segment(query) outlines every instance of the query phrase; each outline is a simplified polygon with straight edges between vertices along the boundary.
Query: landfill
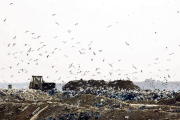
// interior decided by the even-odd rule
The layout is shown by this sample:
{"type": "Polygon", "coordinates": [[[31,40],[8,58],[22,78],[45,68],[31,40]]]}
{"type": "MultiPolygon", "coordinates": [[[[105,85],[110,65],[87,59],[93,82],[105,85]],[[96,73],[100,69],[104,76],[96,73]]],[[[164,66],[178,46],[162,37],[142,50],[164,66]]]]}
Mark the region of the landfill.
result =
{"type": "MultiPolygon", "coordinates": [[[[96,120],[94,119],[103,120],[127,120],[125,119],[134,120],[142,120],[146,119],[149,120],[158,119],[162,120],[167,119],[167,120],[176,119],[180,119],[180,91],[169,91],[165,90],[161,91],[157,89],[153,90],[147,89],[140,89],[137,87],[132,89],[126,88],[116,87],[118,83],[117,80],[113,86],[108,86],[104,87],[104,85],[95,86],[89,86],[79,87],[75,89],[70,89],[70,83],[65,84],[66,88],[62,91],[58,90],[54,90],[44,91],[32,89],[0,89],[0,119],[3,120],[96,120]]],[[[81,80],[75,82],[83,82],[81,80]]]]}

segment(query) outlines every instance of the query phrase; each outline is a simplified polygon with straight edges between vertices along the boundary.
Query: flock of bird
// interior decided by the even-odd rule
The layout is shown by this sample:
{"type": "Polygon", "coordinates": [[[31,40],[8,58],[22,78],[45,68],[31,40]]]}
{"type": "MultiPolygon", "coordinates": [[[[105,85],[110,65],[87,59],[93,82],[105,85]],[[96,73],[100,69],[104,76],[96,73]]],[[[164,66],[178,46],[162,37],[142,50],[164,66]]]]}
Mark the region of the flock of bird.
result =
{"type": "MultiPolygon", "coordinates": [[[[44,42],[40,42],[39,44],[39,48],[37,48],[29,47],[31,46],[27,43],[25,43],[24,46],[27,51],[23,51],[23,50],[20,52],[12,51],[12,53],[8,53],[8,55],[12,55],[13,58],[18,59],[19,59],[19,61],[16,65],[16,66],[21,66],[21,64],[26,62],[29,66],[29,64],[33,64],[34,65],[31,61],[33,61],[37,67],[40,63],[39,62],[38,63],[39,59],[41,57],[48,59],[57,55],[54,53],[61,52],[62,48],[57,48],[56,46],[52,52],[51,50],[51,52],[46,49],[45,51],[45,48],[49,45],[44,44],[44,42]],[[20,54],[22,54],[28,58],[28,61],[26,61],[22,59],[17,57],[20,54]],[[31,57],[31,54],[37,54],[39,57],[39,58],[37,58],[31,57]],[[37,53],[40,52],[42,53],[37,53]]],[[[86,74],[92,73],[92,76],[95,76],[101,74],[103,80],[106,76],[102,74],[105,74],[101,72],[102,68],[95,68],[94,71],[85,70],[81,69],[81,63],[77,64],[73,63],[69,63],[69,66],[66,67],[69,68],[69,72],[70,76],[75,76],[75,79],[77,79],[77,75],[80,75],[83,79],[83,76],[88,75],[86,74]]],[[[132,67],[135,71],[131,73],[127,72],[128,73],[123,73],[123,70],[121,69],[114,70],[113,68],[115,65],[115,63],[113,63],[107,62],[106,61],[104,57],[102,60],[103,64],[104,63],[106,62],[106,65],[113,69],[109,71],[109,75],[113,76],[113,74],[118,74],[119,78],[121,78],[121,75],[124,74],[127,78],[129,80],[137,80],[137,78],[135,77],[131,78],[130,79],[128,75],[133,75],[138,73],[142,73],[142,75],[144,71],[141,69],[140,69],[134,65],[132,65],[132,67]]],[[[95,56],[102,53],[103,51],[104,50],[93,51],[93,47],[92,45],[94,41],[90,41],[90,42],[87,46],[87,48],[80,48],[80,49],[76,51],[79,52],[80,55],[86,54],[88,52],[86,51],[91,51],[92,55],[95,56]]],[[[25,34],[30,34],[32,35],[32,39],[39,39],[43,36],[41,35],[37,35],[37,37],[33,37],[33,36],[35,33],[28,30],[23,33],[25,34]]],[[[168,74],[167,76],[159,76],[159,78],[163,78],[164,80],[164,87],[167,83],[169,78],[173,77],[173,76],[168,74]]],[[[22,68],[18,70],[17,73],[28,73],[28,68],[22,68]]],[[[52,65],[50,69],[54,69],[55,73],[59,75],[58,70],[55,66],[56,65],[52,65]]],[[[9,47],[15,47],[18,43],[13,42],[15,43],[10,43],[6,46],[9,47]]],[[[13,69],[13,66],[15,66],[15,65],[11,65],[6,68],[1,68],[1,70],[9,69],[13,69]]],[[[57,82],[65,82],[65,81],[61,79],[61,76],[59,76],[56,81],[57,82]]],[[[124,45],[127,46],[131,46],[131,44],[127,42],[124,41],[124,45]]],[[[77,46],[75,45],[81,44],[81,42],[74,43],[76,44],[70,47],[73,48],[77,46]]],[[[149,64],[146,66],[150,66],[154,64],[157,64],[157,62],[154,62],[149,64]]],[[[89,61],[96,62],[92,56],[89,61]]],[[[6,17],[3,21],[4,23],[9,21],[7,19],[6,17]]],[[[18,39],[18,36],[16,35],[11,39],[18,39]]],[[[119,59],[116,61],[119,62],[123,61],[123,58],[119,59]]],[[[71,30],[67,30],[67,34],[68,33],[74,32],[71,30]]],[[[63,43],[61,44],[67,44],[68,41],[62,41],[63,43]]],[[[107,29],[111,29],[109,28],[112,27],[112,25],[108,25],[107,28],[107,29]]],[[[78,27],[78,25],[81,23],[75,23],[74,25],[78,27]]],[[[64,58],[65,56],[68,60],[69,56],[68,55],[64,55],[64,58]]],[[[161,58],[156,58],[153,60],[157,61],[161,58]]],[[[169,62],[172,60],[169,58],[168,57],[167,62],[169,62]]],[[[166,67],[166,71],[170,71],[170,69],[166,67]]],[[[163,47],[167,50],[168,50],[168,47],[166,46],[163,47]]],[[[170,53],[169,56],[176,54],[174,53],[170,53]]],[[[15,75],[14,73],[13,75],[9,75],[12,77],[16,76],[15,75]]],[[[152,85],[155,84],[151,82],[148,84],[152,85]]],[[[52,38],[56,39],[58,37],[56,36],[52,38]]],[[[57,23],[56,21],[55,24],[59,25],[58,21],[57,23]]],[[[56,14],[52,14],[52,16],[56,16],[56,14]]],[[[161,70],[157,68],[158,71],[161,72],[161,70]]],[[[46,76],[46,78],[50,78],[50,76],[46,76]]],[[[10,5],[13,5],[13,3],[10,3],[10,5]]],[[[72,40],[75,38],[71,38],[72,40]]],[[[157,34],[157,32],[154,33],[157,34]]],[[[145,81],[148,82],[150,81],[145,81]]]]}

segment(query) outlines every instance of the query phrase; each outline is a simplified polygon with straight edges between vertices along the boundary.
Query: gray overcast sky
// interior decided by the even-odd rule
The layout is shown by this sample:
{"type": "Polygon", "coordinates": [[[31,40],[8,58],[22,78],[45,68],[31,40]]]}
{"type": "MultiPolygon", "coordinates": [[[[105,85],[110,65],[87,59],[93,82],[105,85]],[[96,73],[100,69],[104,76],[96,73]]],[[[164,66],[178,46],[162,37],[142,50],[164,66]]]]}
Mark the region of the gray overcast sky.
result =
{"type": "Polygon", "coordinates": [[[84,79],[102,79],[106,80],[123,79],[129,79],[133,81],[143,81],[150,78],[157,80],[179,81],[180,77],[180,45],[180,1],[178,0],[125,0],[90,0],[86,1],[82,0],[51,0],[0,0],[0,82],[27,82],[32,75],[42,75],[46,81],[53,81],[60,82],[83,78],[84,79]]]}

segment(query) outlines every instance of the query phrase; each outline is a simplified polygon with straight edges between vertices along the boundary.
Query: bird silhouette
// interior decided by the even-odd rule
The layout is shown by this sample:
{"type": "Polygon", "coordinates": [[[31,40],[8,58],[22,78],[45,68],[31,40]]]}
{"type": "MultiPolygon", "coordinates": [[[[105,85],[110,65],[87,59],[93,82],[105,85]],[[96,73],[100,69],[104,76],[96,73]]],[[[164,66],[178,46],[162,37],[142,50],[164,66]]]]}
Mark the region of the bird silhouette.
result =
{"type": "Polygon", "coordinates": [[[14,43],[12,47],[16,45],[16,43],[14,43]]]}
{"type": "Polygon", "coordinates": [[[6,22],[6,19],[4,19],[4,22],[6,22]]]}
{"type": "Polygon", "coordinates": [[[126,45],[130,45],[126,42],[125,41],[126,45]]]}
{"type": "Polygon", "coordinates": [[[58,26],[60,24],[56,22],[55,22],[58,26]]]}
{"type": "Polygon", "coordinates": [[[113,67],[112,64],[114,63],[110,64],[109,62],[109,66],[113,67]]]}
{"type": "Polygon", "coordinates": [[[10,3],[11,6],[13,3],[10,3]]]}
{"type": "Polygon", "coordinates": [[[15,37],[12,39],[16,39],[16,35],[15,37]]]}
{"type": "Polygon", "coordinates": [[[69,33],[71,33],[71,30],[66,31],[69,33]]]}

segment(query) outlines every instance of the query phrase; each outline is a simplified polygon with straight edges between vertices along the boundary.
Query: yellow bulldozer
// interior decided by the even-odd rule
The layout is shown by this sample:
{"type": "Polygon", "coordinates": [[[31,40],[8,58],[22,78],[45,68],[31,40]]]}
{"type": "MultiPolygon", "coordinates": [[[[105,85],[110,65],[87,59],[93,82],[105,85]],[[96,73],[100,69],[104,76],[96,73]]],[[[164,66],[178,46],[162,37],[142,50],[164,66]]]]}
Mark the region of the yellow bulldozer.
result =
{"type": "Polygon", "coordinates": [[[47,83],[44,81],[42,76],[32,76],[32,80],[29,85],[29,89],[35,89],[45,91],[51,90],[55,88],[56,86],[56,84],[54,83],[47,83]]]}

